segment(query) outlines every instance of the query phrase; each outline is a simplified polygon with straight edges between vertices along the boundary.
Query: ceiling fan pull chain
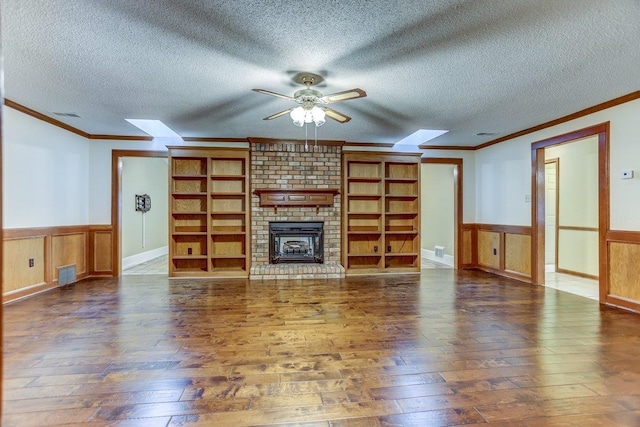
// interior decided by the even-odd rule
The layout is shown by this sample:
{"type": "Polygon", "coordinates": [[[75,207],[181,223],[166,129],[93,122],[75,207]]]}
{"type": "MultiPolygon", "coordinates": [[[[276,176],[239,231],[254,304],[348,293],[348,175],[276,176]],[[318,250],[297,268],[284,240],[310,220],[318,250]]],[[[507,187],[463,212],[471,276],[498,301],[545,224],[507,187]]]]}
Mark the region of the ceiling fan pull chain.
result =
{"type": "Polygon", "coordinates": [[[315,147],[314,151],[317,151],[317,130],[318,126],[314,126],[315,134],[315,147]]]}
{"type": "Polygon", "coordinates": [[[308,151],[308,136],[307,138],[308,130],[308,126],[306,122],[305,124],[305,151],[308,151]]]}

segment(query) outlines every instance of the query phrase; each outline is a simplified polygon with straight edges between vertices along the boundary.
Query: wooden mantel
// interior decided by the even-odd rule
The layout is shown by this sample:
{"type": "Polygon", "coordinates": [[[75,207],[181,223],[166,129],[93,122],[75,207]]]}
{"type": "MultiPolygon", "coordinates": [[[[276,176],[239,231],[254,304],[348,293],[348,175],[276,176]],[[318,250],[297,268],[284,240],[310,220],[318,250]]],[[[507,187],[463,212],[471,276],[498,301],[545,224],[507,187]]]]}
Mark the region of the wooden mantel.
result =
{"type": "Polygon", "coordinates": [[[265,189],[255,189],[254,193],[260,197],[260,207],[268,207],[307,206],[317,207],[322,206],[333,206],[334,202],[334,196],[339,193],[339,189],[335,188],[305,189],[265,189]]]}

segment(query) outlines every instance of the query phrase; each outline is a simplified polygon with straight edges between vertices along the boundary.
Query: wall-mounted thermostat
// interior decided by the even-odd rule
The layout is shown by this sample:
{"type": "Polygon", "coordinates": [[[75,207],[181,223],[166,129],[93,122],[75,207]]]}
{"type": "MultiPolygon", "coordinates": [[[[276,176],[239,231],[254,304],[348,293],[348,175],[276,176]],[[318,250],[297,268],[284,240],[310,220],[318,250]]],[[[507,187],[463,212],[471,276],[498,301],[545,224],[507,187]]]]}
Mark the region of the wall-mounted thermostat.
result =
{"type": "Polygon", "coordinates": [[[622,170],[620,174],[620,178],[623,179],[632,179],[634,176],[634,171],[632,170],[622,170]]]}

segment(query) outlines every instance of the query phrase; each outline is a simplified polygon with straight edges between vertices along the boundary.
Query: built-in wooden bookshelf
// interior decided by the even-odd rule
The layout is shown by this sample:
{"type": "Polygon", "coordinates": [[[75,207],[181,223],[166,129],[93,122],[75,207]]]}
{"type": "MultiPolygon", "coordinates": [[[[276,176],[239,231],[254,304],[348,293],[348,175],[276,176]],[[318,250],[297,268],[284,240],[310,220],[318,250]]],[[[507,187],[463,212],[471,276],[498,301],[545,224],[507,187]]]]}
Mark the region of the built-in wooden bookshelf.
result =
{"type": "Polygon", "coordinates": [[[247,149],[208,148],[198,147],[169,147],[170,175],[170,195],[169,232],[170,236],[169,253],[169,277],[247,277],[249,270],[249,220],[249,153],[247,149]]]}
{"type": "Polygon", "coordinates": [[[420,189],[419,185],[420,155],[411,153],[398,154],[366,152],[345,152],[343,156],[343,183],[342,260],[347,274],[372,274],[388,272],[420,272],[420,189]]]}

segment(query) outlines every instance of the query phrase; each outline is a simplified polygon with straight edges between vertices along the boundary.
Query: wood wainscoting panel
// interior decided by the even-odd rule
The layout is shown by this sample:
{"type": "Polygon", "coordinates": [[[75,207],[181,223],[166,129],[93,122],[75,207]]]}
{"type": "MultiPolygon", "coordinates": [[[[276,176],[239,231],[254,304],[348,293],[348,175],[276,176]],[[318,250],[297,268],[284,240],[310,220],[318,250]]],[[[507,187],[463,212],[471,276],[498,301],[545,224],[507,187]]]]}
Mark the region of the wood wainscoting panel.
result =
{"type": "Polygon", "coordinates": [[[3,229],[3,280],[2,299],[3,303],[18,300],[58,286],[58,267],[75,264],[76,268],[76,279],[80,280],[92,275],[113,276],[113,246],[114,242],[113,227],[108,225],[78,225],[7,229],[3,229]],[[29,267],[29,259],[33,259],[33,267],[29,267]]]}
{"type": "Polygon", "coordinates": [[[79,233],[55,235],[52,238],[52,268],[56,269],[57,267],[74,264],[76,265],[76,274],[79,275],[86,273],[87,247],[87,232],[79,233]]]}
{"type": "Polygon", "coordinates": [[[609,259],[610,263],[609,276],[609,294],[619,297],[640,302],[640,263],[637,262],[640,260],[640,243],[624,242],[609,242],[609,259]]]}
{"type": "Polygon", "coordinates": [[[478,232],[478,264],[481,266],[487,267],[495,269],[500,269],[500,238],[501,236],[499,232],[495,232],[480,230],[478,232]]]}
{"type": "Polygon", "coordinates": [[[23,288],[39,284],[46,282],[45,273],[45,237],[41,236],[40,237],[6,240],[3,243],[3,274],[2,291],[3,295],[23,288]],[[33,265],[31,268],[28,260],[33,259],[33,265]]]}
{"type": "Polygon", "coordinates": [[[97,273],[107,273],[112,274],[113,270],[112,253],[113,253],[112,246],[112,231],[95,231],[93,234],[93,270],[97,273]]]}
{"type": "Polygon", "coordinates": [[[529,235],[505,233],[505,270],[514,272],[529,276],[531,275],[531,236],[529,235]]]}
{"type": "Polygon", "coordinates": [[[462,237],[462,260],[461,265],[468,265],[473,263],[473,231],[468,229],[461,231],[462,237]]]}

